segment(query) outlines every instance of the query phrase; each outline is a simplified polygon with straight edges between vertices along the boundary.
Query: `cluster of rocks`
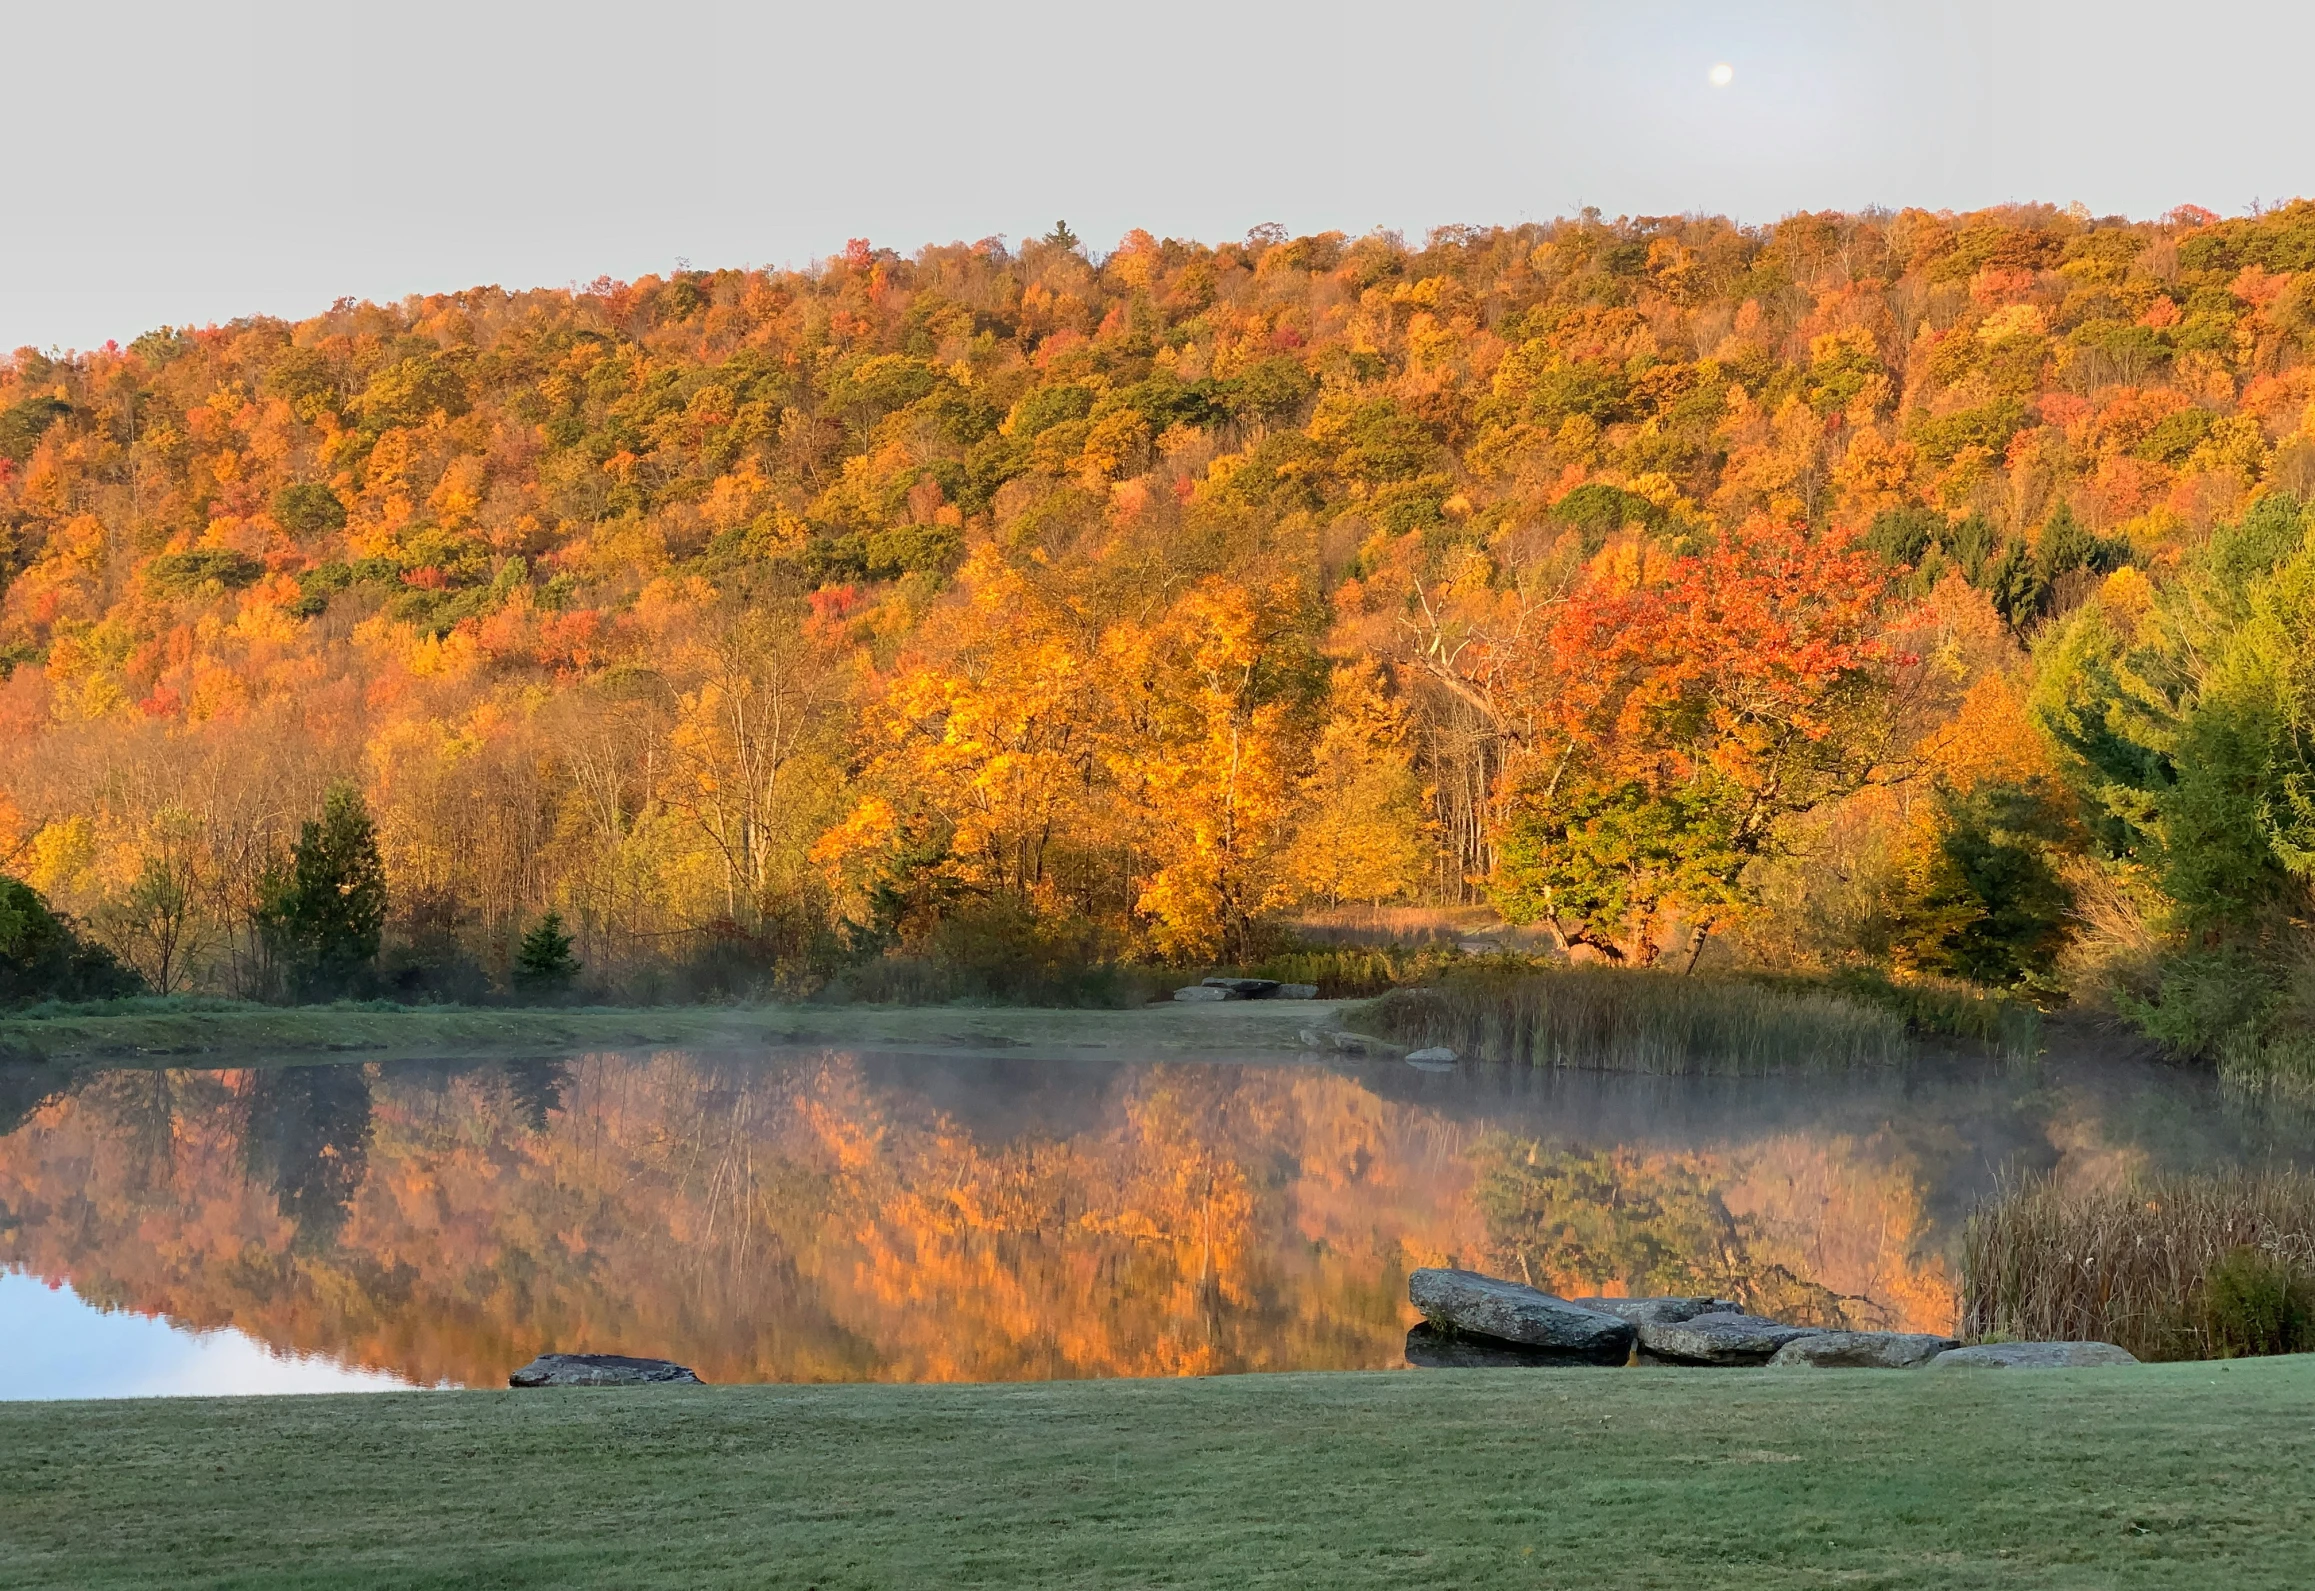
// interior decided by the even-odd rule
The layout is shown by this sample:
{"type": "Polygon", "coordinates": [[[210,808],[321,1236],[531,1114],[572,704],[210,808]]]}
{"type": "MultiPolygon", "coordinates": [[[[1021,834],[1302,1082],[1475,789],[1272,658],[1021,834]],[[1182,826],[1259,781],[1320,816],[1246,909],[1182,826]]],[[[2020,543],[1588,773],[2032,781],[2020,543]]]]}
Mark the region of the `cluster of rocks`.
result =
{"type": "Polygon", "coordinates": [[[2106,1343],[2016,1343],[1961,1346],[1954,1338],[1925,1334],[1836,1330],[1787,1324],[1747,1313],[1736,1301],[1707,1297],[1561,1299],[1524,1285],[1464,1270],[1426,1267],[1410,1275],[1410,1297],[1425,1319],[1407,1337],[1407,1358],[1419,1365],[1460,1368],[1503,1365],[1591,1364],[1598,1365],[1768,1366],[1773,1368],[2064,1367],[2135,1364],[2133,1355],[2106,1343]]]}
{"type": "Polygon", "coordinates": [[[550,1353],[541,1355],[509,1376],[510,1387],[521,1388],[671,1384],[703,1384],[693,1370],[666,1360],[619,1355],[550,1353]]]}
{"type": "Polygon", "coordinates": [[[1268,979],[1208,977],[1199,984],[1177,989],[1172,997],[1175,1001],[1189,1003],[1237,1000],[1316,1000],[1318,991],[1316,985],[1283,983],[1268,979]]]}

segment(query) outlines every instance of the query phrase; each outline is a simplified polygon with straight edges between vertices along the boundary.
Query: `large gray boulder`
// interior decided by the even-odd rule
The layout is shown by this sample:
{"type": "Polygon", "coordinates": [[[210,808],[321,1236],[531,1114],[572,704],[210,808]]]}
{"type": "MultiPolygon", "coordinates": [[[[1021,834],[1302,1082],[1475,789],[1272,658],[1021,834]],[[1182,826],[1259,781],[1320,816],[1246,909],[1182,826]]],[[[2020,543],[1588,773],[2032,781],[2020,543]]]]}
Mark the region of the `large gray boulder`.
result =
{"type": "Polygon", "coordinates": [[[1451,1334],[1484,1337],[1569,1356],[1584,1363],[1622,1364],[1629,1358],[1635,1327],[1613,1315],[1583,1308],[1526,1286],[1459,1269],[1427,1268],[1414,1271],[1409,1279],[1409,1297],[1428,1322],[1451,1334]]]}
{"type": "Polygon", "coordinates": [[[1173,999],[1178,1002],[1189,1003],[1218,1002],[1240,998],[1235,992],[1227,988],[1209,985],[1196,985],[1179,988],[1174,992],[1173,999]]]}
{"type": "Polygon", "coordinates": [[[1577,1306],[1615,1315],[1636,1325],[1683,1322],[1706,1313],[1741,1313],[1741,1305],[1735,1301],[1708,1297],[1586,1298],[1570,1300],[1577,1306]]]}
{"type": "Polygon", "coordinates": [[[674,1384],[702,1384],[694,1371],[666,1360],[615,1355],[583,1354],[543,1354],[510,1375],[509,1385],[516,1388],[674,1384]]]}
{"type": "Polygon", "coordinates": [[[1648,1322],[1637,1326],[1640,1347],[1647,1358],[1674,1364],[1710,1366],[1763,1366],[1789,1342],[1821,1333],[1817,1328],[1798,1327],[1734,1311],[1696,1314],[1685,1320],[1648,1322]]]}
{"type": "Polygon", "coordinates": [[[1203,980],[1201,986],[1226,990],[1229,997],[1245,999],[1262,999],[1274,997],[1281,985],[1277,981],[1257,978],[1238,978],[1210,977],[1203,980]]]}
{"type": "Polygon", "coordinates": [[[1787,1341],[1768,1362],[1770,1368],[1815,1368],[1914,1369],[1928,1364],[1936,1356],[1957,1346],[1954,1338],[1925,1334],[1876,1332],[1828,1331],[1787,1341]]]}
{"type": "Polygon", "coordinates": [[[1403,1349],[1410,1364],[1422,1368],[1453,1369],[1515,1369],[1597,1365],[1596,1357],[1535,1348],[1483,1336],[1459,1335],[1424,1322],[1411,1327],[1403,1349]]]}
{"type": "Polygon", "coordinates": [[[1931,1361],[1931,1368],[2067,1368],[2130,1365],[2141,1363],[2130,1352],[2110,1343],[2077,1341],[2073,1342],[2028,1342],[1974,1345],[1941,1352],[1931,1361]]]}

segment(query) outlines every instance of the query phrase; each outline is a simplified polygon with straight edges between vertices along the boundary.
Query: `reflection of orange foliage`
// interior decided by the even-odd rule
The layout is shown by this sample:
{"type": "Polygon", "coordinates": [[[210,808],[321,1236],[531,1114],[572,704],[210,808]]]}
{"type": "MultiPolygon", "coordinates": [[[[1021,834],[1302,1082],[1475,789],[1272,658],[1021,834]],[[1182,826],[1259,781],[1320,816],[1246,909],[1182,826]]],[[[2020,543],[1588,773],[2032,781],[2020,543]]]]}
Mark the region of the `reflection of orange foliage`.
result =
{"type": "MultiPolygon", "coordinates": [[[[298,1231],[242,1143],[253,1073],[113,1073],[46,1107],[0,1144],[0,1204],[18,1223],[0,1234],[0,1262],[71,1281],[85,1296],[205,1327],[231,1323],[282,1349],[328,1352],[418,1380],[490,1384],[537,1351],[561,1348],[668,1354],[715,1381],[1000,1379],[1383,1366],[1399,1362],[1407,1267],[1483,1252],[1466,1132],[1430,1110],[1385,1099],[1357,1080],[1313,1067],[1155,1067],[1125,1070],[1076,1097],[1069,1128],[977,1132],[846,1054],[754,1066],[719,1065],[680,1055],[578,1061],[546,1131],[534,1131],[501,1073],[372,1075],[367,1174],[334,1235],[298,1231]]],[[[1762,1257],[1916,1325],[1942,1325],[1951,1308],[1943,1263],[1921,1259],[1923,1202],[1907,1163],[1873,1144],[1794,1137],[1694,1157],[1758,1231],[1762,1257]]]]}
{"type": "Polygon", "coordinates": [[[1870,1301],[1860,1313],[1891,1330],[1948,1332],[1956,1315],[1957,1281],[1944,1256],[1924,1251],[1929,1225],[1920,1184],[1908,1159],[1880,1141],[1786,1135],[1746,1146],[1732,1154],[1731,1180],[1722,1197],[1732,1213],[1754,1223],[1753,1258],[1779,1265],[1846,1298],[1870,1301]]]}

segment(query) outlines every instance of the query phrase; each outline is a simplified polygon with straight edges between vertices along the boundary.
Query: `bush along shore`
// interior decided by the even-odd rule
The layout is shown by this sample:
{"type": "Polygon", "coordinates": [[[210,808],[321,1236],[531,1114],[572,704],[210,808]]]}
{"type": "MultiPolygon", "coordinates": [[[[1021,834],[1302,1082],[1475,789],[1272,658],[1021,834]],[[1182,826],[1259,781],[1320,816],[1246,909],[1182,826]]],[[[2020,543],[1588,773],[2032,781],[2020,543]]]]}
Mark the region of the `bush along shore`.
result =
{"type": "Polygon", "coordinates": [[[1418,1365],[1443,1368],[1624,1364],[1795,1369],[2076,1368],[2137,1364],[2137,1357],[2115,1343],[2086,1340],[2048,1340],[1969,1344],[1941,1335],[1835,1329],[1780,1321],[1748,1313],[1736,1301],[1707,1297],[1603,1298],[1562,1299],[1525,1285],[1461,1269],[1423,1268],[1410,1275],[1409,1295],[1425,1321],[1409,1333],[1407,1357],[1418,1365]]]}
{"type": "Polygon", "coordinates": [[[2014,1180],[1972,1213],[1963,1235],[1963,1329],[1984,1336],[2082,1335],[2109,1338],[2147,1360],[2209,1359],[2315,1351],[2315,1176],[2295,1171],[2241,1171],[2215,1174],[2155,1176],[2112,1189],[2070,1188],[2042,1178],[2014,1180]]]}
{"type": "Polygon", "coordinates": [[[2038,1021],[2029,1008],[1960,991],[1873,981],[1775,982],[1591,966],[1517,972],[1487,969],[1450,971],[1428,987],[1391,991],[1358,1015],[1361,1028],[1412,1047],[1442,1047],[1505,1063],[1662,1073],[1762,1074],[1797,1069],[1839,1069],[1897,1064],[1911,1053],[1917,1040],[1959,1040],[2022,1059],[2038,1050],[2038,1021]]]}

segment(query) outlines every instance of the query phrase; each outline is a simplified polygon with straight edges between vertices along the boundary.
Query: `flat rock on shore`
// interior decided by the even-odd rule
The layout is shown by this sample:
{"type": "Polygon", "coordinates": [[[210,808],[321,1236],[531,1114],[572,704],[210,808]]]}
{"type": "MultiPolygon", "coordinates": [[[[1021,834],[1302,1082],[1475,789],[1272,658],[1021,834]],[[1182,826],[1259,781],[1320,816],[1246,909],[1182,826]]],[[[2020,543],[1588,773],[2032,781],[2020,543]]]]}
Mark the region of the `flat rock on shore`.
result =
{"type": "Polygon", "coordinates": [[[1636,1330],[1630,1323],[1611,1314],[1584,1308],[1529,1287],[1463,1270],[1425,1267],[1410,1274],[1409,1298],[1432,1326],[1455,1336],[1477,1336],[1569,1356],[1578,1363],[1621,1364],[1628,1359],[1636,1330]]]}
{"type": "Polygon", "coordinates": [[[668,1384],[702,1384],[693,1370],[665,1360],[614,1355],[584,1354],[543,1354],[508,1377],[510,1386],[518,1388],[668,1384]]]}
{"type": "Polygon", "coordinates": [[[1876,1332],[1828,1331],[1789,1341],[1767,1362],[1770,1368],[1829,1368],[1912,1369],[1928,1364],[1941,1353],[1958,1346],[1954,1338],[1925,1334],[1876,1332]]]}
{"type": "Polygon", "coordinates": [[[2121,1347],[2106,1342],[2028,1342],[1974,1345],[1941,1352],[1931,1362],[1931,1368],[2065,1368],[2134,1365],[2141,1362],[2121,1347]]]}
{"type": "Polygon", "coordinates": [[[1677,1364],[1708,1366],[1762,1366],[1791,1341],[1821,1334],[1817,1328],[1796,1327],[1746,1313],[1700,1313],[1682,1321],[1645,1323],[1636,1328],[1643,1355],[1656,1360],[1677,1364]]]}
{"type": "Polygon", "coordinates": [[[1589,1297],[1569,1300],[1579,1307],[1615,1315],[1637,1326],[1645,1324],[1669,1324],[1687,1321],[1699,1315],[1720,1313],[1735,1314],[1742,1313],[1741,1305],[1735,1301],[1708,1297],[1611,1298],[1589,1297]]]}

